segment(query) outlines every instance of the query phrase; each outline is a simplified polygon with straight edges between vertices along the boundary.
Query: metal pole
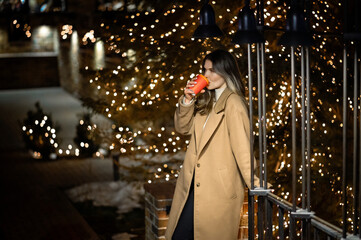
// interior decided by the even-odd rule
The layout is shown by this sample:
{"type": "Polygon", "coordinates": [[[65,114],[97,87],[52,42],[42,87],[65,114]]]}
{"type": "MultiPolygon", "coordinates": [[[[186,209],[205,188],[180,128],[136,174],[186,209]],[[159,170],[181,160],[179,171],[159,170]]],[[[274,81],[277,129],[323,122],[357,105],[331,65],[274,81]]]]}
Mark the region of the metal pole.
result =
{"type": "Polygon", "coordinates": [[[284,209],[280,207],[279,207],[278,211],[279,215],[278,219],[279,223],[279,238],[280,240],[284,240],[285,239],[284,234],[284,224],[283,226],[284,220],[284,209]]]}
{"type": "Polygon", "coordinates": [[[253,146],[254,142],[253,127],[253,95],[252,93],[253,89],[252,79],[251,60],[251,44],[247,44],[248,46],[248,71],[249,91],[249,109],[250,129],[250,146],[251,174],[251,188],[253,191],[254,187],[254,157],[253,146]]]}
{"type": "Polygon", "coordinates": [[[301,101],[301,109],[302,113],[301,128],[301,139],[302,145],[301,143],[302,153],[302,209],[306,208],[305,196],[306,190],[306,174],[305,153],[305,80],[305,67],[304,60],[305,62],[304,53],[304,48],[302,45],[301,50],[301,96],[302,94],[301,101]]]}
{"type": "Polygon", "coordinates": [[[306,91],[307,97],[306,95],[307,103],[307,132],[307,164],[308,166],[307,171],[307,210],[310,211],[310,203],[311,189],[310,185],[311,181],[311,137],[310,116],[310,75],[309,54],[309,49],[310,48],[306,47],[306,91]]]}
{"type": "Polygon", "coordinates": [[[358,202],[357,181],[357,137],[358,139],[357,132],[357,113],[358,99],[357,93],[358,89],[357,74],[357,52],[355,48],[354,55],[354,108],[354,119],[353,126],[354,132],[353,130],[354,135],[353,150],[353,190],[354,196],[353,201],[354,213],[353,226],[354,224],[353,234],[355,235],[357,234],[358,218],[357,207],[358,209],[358,202]]]}
{"type": "Polygon", "coordinates": [[[257,210],[258,208],[257,215],[257,223],[258,235],[258,239],[263,240],[264,238],[264,215],[265,209],[264,205],[265,201],[266,198],[264,196],[258,195],[258,203],[257,210]]]}
{"type": "Polygon", "coordinates": [[[256,44],[257,58],[257,76],[258,96],[258,115],[259,119],[258,124],[259,122],[259,149],[260,169],[260,187],[263,187],[263,177],[264,173],[263,168],[263,145],[262,122],[263,122],[262,117],[262,92],[261,77],[260,58],[260,48],[259,43],[256,44]]]}
{"type": "MultiPolygon", "coordinates": [[[[264,174],[263,165],[264,167],[263,156],[263,132],[262,128],[263,120],[262,115],[263,117],[262,108],[262,94],[261,73],[260,48],[260,43],[256,43],[257,57],[257,77],[258,83],[257,81],[258,91],[258,105],[259,127],[259,145],[260,167],[260,187],[264,187],[263,180],[264,174]]],[[[263,239],[264,225],[264,211],[265,209],[264,204],[265,198],[260,196],[258,196],[258,215],[257,220],[258,224],[258,233],[259,239],[263,239]]]]}
{"type": "Polygon", "coordinates": [[[296,116],[295,95],[295,65],[294,52],[294,48],[295,47],[291,46],[291,75],[292,105],[292,205],[293,203],[292,210],[294,212],[296,212],[296,160],[296,116]]]}
{"type": "MultiPolygon", "coordinates": [[[[252,87],[253,89],[252,82],[251,61],[251,44],[248,44],[248,70],[249,92],[249,107],[250,129],[250,150],[251,172],[251,190],[255,189],[254,188],[254,162],[253,143],[254,139],[253,132],[253,106],[252,87]]],[[[249,239],[254,239],[254,196],[250,194],[250,191],[248,194],[249,217],[248,215],[248,235],[249,239]]]]}
{"type": "Polygon", "coordinates": [[[249,189],[248,194],[248,209],[249,207],[248,214],[248,239],[255,239],[254,236],[254,195],[251,194],[249,189]]]}
{"type": "Polygon", "coordinates": [[[296,221],[294,216],[291,215],[293,214],[289,214],[290,221],[289,230],[289,239],[291,240],[295,240],[296,238],[296,221]]]}
{"type": "MultiPolygon", "coordinates": [[[[261,63],[262,71],[262,119],[263,141],[263,150],[264,164],[263,168],[264,172],[264,188],[267,189],[267,145],[266,124],[267,124],[266,117],[266,85],[265,66],[264,45],[265,44],[261,43],[261,59],[262,65],[261,63]]],[[[268,203],[267,198],[265,198],[265,206],[266,220],[265,218],[266,225],[265,223],[266,231],[266,239],[270,239],[272,235],[272,205],[268,203]]]]}
{"type": "Polygon", "coordinates": [[[267,199],[267,197],[265,198],[266,210],[266,217],[267,221],[266,228],[266,239],[272,239],[272,219],[273,207],[273,203],[267,199]]]}
{"type": "MultiPolygon", "coordinates": [[[[305,61],[304,54],[304,48],[305,47],[301,46],[301,114],[301,149],[302,171],[302,198],[301,196],[302,202],[302,209],[306,208],[305,200],[306,182],[306,174],[305,155],[305,80],[305,69],[304,71],[305,66],[304,61],[305,61]]],[[[302,227],[302,232],[301,239],[307,239],[307,222],[304,218],[301,223],[302,227]]]]}
{"type": "MultiPolygon", "coordinates": [[[[359,177],[359,206],[361,206],[361,179],[360,174],[359,177]]],[[[359,133],[360,137],[360,149],[361,149],[361,111],[360,114],[360,127],[359,131],[360,131],[359,133]]],[[[359,174],[361,173],[361,154],[360,152],[359,167],[359,174]]],[[[359,232],[361,232],[361,221],[359,221],[359,232]]],[[[361,209],[359,212],[359,219],[361,219],[361,209]]],[[[361,83],[360,85],[360,96],[361,94],[361,83]]],[[[360,107],[361,105],[361,95],[360,97],[360,107]]],[[[360,82],[361,80],[361,71],[360,73],[360,82]]],[[[360,72],[361,70],[361,62],[360,64],[360,72]]]]}
{"type": "MultiPolygon", "coordinates": [[[[347,214],[347,202],[346,185],[347,187],[346,180],[346,133],[347,135],[346,126],[347,128],[346,116],[347,108],[346,110],[347,104],[347,53],[346,46],[344,46],[343,55],[343,156],[343,162],[342,185],[342,192],[343,204],[342,221],[343,219],[342,236],[344,238],[346,238],[347,230],[347,220],[346,222],[347,214]]],[[[348,17],[347,12],[348,4],[348,0],[344,0],[344,20],[344,32],[348,32],[348,17]]]]}
{"type": "MultiPolygon", "coordinates": [[[[342,153],[343,158],[343,162],[342,185],[342,190],[343,206],[342,219],[343,223],[342,232],[342,237],[346,239],[347,229],[347,220],[346,222],[347,214],[347,207],[346,180],[346,132],[347,134],[346,127],[347,127],[346,116],[347,108],[346,110],[347,104],[347,53],[346,46],[344,46],[343,55],[343,155],[342,153]]],[[[348,32],[347,25],[348,27],[347,21],[348,23],[347,15],[348,1],[346,0],[344,2],[344,32],[348,32]]]]}
{"type": "Polygon", "coordinates": [[[263,159],[264,167],[263,165],[264,173],[264,188],[267,189],[267,142],[266,127],[267,123],[266,118],[266,92],[265,94],[266,87],[265,64],[264,49],[264,45],[265,44],[261,43],[261,57],[262,65],[261,63],[262,71],[262,113],[263,141],[263,153],[264,161],[263,159]]]}
{"type": "MultiPolygon", "coordinates": [[[[307,116],[307,127],[306,131],[307,151],[307,162],[306,160],[307,168],[307,179],[306,183],[307,187],[306,191],[307,199],[307,211],[309,212],[311,211],[310,206],[311,186],[311,166],[310,162],[311,150],[311,138],[310,117],[310,73],[309,52],[309,48],[305,46],[306,70],[306,97],[307,111],[306,109],[307,114],[305,113],[307,116]]],[[[311,239],[311,222],[309,219],[307,222],[307,238],[305,239],[311,239]]]]}
{"type": "MultiPolygon", "coordinates": [[[[294,50],[294,46],[291,46],[291,79],[292,101],[292,153],[292,211],[296,213],[296,159],[296,115],[295,94],[295,67],[294,50]]],[[[294,218],[291,213],[290,220],[290,231],[291,229],[290,236],[290,240],[295,239],[295,232],[296,228],[295,223],[295,218],[294,218]]]]}
{"type": "Polygon", "coordinates": [[[346,114],[347,112],[347,55],[346,46],[344,46],[343,59],[343,167],[342,182],[342,186],[343,208],[343,212],[342,216],[343,222],[343,230],[342,234],[343,238],[346,238],[347,228],[347,216],[346,212],[347,208],[346,181],[346,138],[347,118],[346,114]]]}

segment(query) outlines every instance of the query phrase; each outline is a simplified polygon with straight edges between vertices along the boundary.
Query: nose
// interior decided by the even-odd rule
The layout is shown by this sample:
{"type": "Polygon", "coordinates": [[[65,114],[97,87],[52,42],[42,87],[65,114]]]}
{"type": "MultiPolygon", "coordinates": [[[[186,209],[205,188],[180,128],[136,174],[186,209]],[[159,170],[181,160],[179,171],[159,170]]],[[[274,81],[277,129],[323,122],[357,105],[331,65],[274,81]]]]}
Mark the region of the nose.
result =
{"type": "Polygon", "coordinates": [[[206,70],[204,74],[204,75],[208,80],[209,78],[209,73],[207,72],[210,72],[206,70]]]}

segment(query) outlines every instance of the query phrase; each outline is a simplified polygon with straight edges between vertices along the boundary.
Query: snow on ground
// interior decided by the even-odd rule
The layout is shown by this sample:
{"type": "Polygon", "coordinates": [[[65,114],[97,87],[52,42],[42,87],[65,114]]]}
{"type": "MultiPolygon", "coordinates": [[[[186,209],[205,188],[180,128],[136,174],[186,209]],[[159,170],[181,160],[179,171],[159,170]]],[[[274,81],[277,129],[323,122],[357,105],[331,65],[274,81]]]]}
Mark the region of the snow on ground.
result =
{"type": "Polygon", "coordinates": [[[112,240],[130,240],[132,238],[137,236],[137,235],[126,233],[120,233],[112,236],[112,240]]]}
{"type": "Polygon", "coordinates": [[[70,199],[74,202],[83,202],[89,200],[91,200],[95,206],[112,206],[117,207],[117,212],[120,218],[122,217],[122,214],[129,212],[134,209],[143,207],[141,203],[144,197],[144,193],[143,182],[130,182],[130,183],[123,181],[112,181],[110,182],[99,182],[89,183],[75,187],[71,189],[66,191],[66,192],[70,199]]]}
{"type": "Polygon", "coordinates": [[[168,154],[150,154],[152,153],[144,154],[137,154],[134,156],[130,156],[120,157],[119,159],[119,163],[127,167],[135,167],[143,165],[146,163],[162,164],[166,163],[168,164],[173,162],[177,165],[173,167],[179,166],[184,159],[185,155],[185,151],[178,151],[177,153],[173,154],[174,153],[168,154]]]}
{"type": "MultiPolygon", "coordinates": [[[[133,180],[129,182],[125,181],[117,181],[99,182],[87,183],[73,188],[66,191],[66,193],[73,202],[77,202],[92,201],[94,206],[106,206],[117,207],[117,212],[120,219],[123,214],[129,212],[136,208],[142,208],[144,199],[144,189],[143,187],[144,181],[133,180]]],[[[152,162],[161,166],[162,164],[167,163],[172,166],[172,169],[178,169],[181,162],[184,159],[185,151],[180,151],[175,154],[137,154],[131,157],[120,157],[118,162],[122,165],[131,168],[128,171],[122,168],[122,175],[130,175],[132,167],[138,167],[142,165],[147,169],[145,162],[152,162]]],[[[135,177],[134,175],[132,179],[144,179],[144,176],[135,177]]],[[[153,172],[157,171],[156,167],[153,172]]],[[[152,165],[151,169],[155,168],[152,165]]]]}

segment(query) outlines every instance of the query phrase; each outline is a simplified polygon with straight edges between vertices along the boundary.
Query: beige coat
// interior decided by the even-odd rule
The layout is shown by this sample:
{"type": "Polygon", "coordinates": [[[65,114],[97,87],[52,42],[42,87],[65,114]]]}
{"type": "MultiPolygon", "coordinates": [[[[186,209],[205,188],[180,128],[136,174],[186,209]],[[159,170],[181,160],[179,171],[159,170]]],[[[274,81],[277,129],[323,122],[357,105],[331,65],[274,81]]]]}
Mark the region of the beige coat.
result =
{"type": "Polygon", "coordinates": [[[236,240],[238,236],[240,217],[240,210],[244,199],[245,183],[250,188],[251,180],[250,147],[249,137],[250,132],[247,108],[238,95],[226,88],[210,114],[204,129],[203,127],[207,117],[197,113],[194,117],[194,104],[186,105],[181,104],[183,96],[181,97],[175,116],[175,127],[177,132],[186,135],[191,134],[191,138],[182,168],[178,177],[165,238],[171,240],[174,231],[187,198],[194,172],[194,240],[236,240]]]}

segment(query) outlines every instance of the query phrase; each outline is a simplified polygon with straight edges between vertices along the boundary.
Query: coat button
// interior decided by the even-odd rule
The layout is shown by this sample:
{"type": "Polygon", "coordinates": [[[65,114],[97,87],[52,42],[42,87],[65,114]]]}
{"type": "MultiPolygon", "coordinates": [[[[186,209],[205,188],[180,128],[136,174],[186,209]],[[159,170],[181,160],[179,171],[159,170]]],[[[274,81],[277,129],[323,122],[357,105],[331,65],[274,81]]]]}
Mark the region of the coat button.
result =
{"type": "Polygon", "coordinates": [[[196,186],[199,187],[200,187],[200,183],[197,183],[196,186]]]}
{"type": "Polygon", "coordinates": [[[200,163],[197,163],[197,167],[199,168],[200,167],[200,163]]]}

